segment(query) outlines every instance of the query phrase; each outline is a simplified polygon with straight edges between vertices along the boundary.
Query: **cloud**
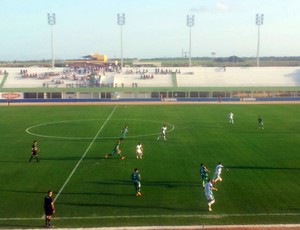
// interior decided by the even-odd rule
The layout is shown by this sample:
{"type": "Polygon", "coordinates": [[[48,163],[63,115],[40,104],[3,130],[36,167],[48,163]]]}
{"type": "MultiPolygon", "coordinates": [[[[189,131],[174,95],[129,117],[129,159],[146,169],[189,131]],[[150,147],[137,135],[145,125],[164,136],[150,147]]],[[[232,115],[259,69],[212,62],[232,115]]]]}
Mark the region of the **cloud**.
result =
{"type": "Polygon", "coordinates": [[[189,10],[192,12],[204,12],[221,11],[229,11],[230,9],[230,7],[222,3],[218,2],[212,7],[205,6],[193,7],[189,10]]]}
{"type": "Polygon", "coordinates": [[[221,11],[226,11],[230,10],[229,6],[226,5],[222,3],[217,2],[219,3],[216,3],[216,7],[215,5],[216,9],[216,10],[221,11]]]}
{"type": "Polygon", "coordinates": [[[205,6],[201,6],[199,7],[195,7],[191,8],[191,12],[204,12],[211,11],[211,9],[210,9],[205,6]]]}

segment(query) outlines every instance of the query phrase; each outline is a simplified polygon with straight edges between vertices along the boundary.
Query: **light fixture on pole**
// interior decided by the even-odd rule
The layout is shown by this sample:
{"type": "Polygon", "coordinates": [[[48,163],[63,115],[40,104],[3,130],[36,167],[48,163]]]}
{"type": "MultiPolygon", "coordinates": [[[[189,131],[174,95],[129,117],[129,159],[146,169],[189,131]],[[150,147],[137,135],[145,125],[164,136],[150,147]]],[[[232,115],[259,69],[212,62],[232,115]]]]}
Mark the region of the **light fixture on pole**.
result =
{"type": "Polygon", "coordinates": [[[119,26],[120,24],[121,30],[121,72],[122,74],[123,64],[123,40],[122,35],[123,37],[122,32],[122,26],[125,25],[125,15],[124,13],[122,14],[117,14],[117,22],[119,26]]]}
{"type": "Polygon", "coordinates": [[[191,67],[191,27],[194,26],[195,16],[193,15],[187,15],[186,25],[190,28],[189,33],[190,36],[189,37],[190,41],[189,39],[189,67],[191,67]]]}
{"type": "Polygon", "coordinates": [[[256,14],[256,24],[258,27],[258,36],[257,51],[257,67],[259,67],[259,58],[260,42],[260,27],[263,23],[264,19],[264,14],[256,14]]]}
{"type": "Polygon", "coordinates": [[[54,44],[53,31],[53,27],[56,23],[56,17],[55,13],[48,13],[48,23],[51,27],[51,46],[52,62],[52,68],[56,67],[55,66],[54,59],[54,44]]]}

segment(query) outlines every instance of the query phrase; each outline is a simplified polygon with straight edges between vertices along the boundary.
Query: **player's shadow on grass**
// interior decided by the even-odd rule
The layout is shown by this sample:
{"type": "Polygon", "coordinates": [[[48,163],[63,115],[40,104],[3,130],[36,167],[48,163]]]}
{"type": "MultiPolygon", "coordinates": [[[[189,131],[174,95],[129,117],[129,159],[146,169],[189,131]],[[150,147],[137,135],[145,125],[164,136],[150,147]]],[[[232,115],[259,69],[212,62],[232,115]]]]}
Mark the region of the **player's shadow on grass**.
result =
{"type": "Polygon", "coordinates": [[[108,196],[125,197],[131,196],[133,195],[128,193],[126,194],[119,192],[120,193],[116,192],[114,193],[112,192],[62,192],[61,195],[95,195],[108,196]]]}
{"type": "MultiPolygon", "coordinates": [[[[75,202],[77,203],[65,202],[60,202],[60,205],[72,206],[95,207],[99,207],[106,208],[104,207],[111,208],[127,208],[134,209],[136,208],[149,210],[147,209],[153,209],[157,211],[159,210],[170,211],[179,211],[177,210],[184,211],[191,211],[191,209],[187,208],[169,207],[156,205],[150,206],[152,205],[145,205],[135,204],[129,205],[131,204],[126,205],[122,204],[102,203],[83,203],[75,202]]],[[[129,195],[135,198],[133,199],[136,199],[135,195],[131,195],[133,194],[129,195]]],[[[199,211],[198,208],[197,211],[199,211]]],[[[201,209],[200,212],[202,211],[201,209]]]]}
{"type": "Polygon", "coordinates": [[[100,181],[93,181],[87,182],[85,183],[89,183],[97,185],[105,185],[103,186],[110,185],[116,185],[121,186],[119,185],[128,186],[128,185],[132,186],[132,182],[129,180],[109,180],[105,181],[107,180],[104,180],[100,181]]]}
{"type": "MultiPolygon", "coordinates": [[[[201,186],[199,182],[190,182],[166,181],[143,181],[142,184],[142,186],[146,186],[161,187],[167,188],[184,187],[196,187],[201,186]]],[[[89,182],[87,183],[92,183],[94,184],[108,186],[106,185],[128,186],[128,185],[132,186],[132,182],[129,180],[108,180],[106,181],[101,181],[89,182]]]]}
{"type": "Polygon", "coordinates": [[[200,186],[200,182],[193,182],[171,181],[143,181],[143,186],[147,186],[160,187],[168,188],[185,187],[198,187],[200,186]]]}
{"type": "Polygon", "coordinates": [[[65,161],[77,161],[81,159],[81,157],[66,157],[62,156],[60,157],[43,157],[39,159],[42,161],[60,161],[58,160],[65,161]]]}
{"type": "MultiPolygon", "coordinates": [[[[0,190],[0,191],[4,192],[15,193],[30,194],[45,194],[45,191],[36,191],[20,190],[0,190]]],[[[58,191],[55,191],[55,195],[57,192],[58,191]]]]}
{"type": "MultiPolygon", "coordinates": [[[[27,159],[26,157],[25,161],[22,157],[20,160],[0,160],[0,163],[25,163],[23,162],[28,163],[28,159],[30,158],[27,159]]],[[[37,160],[33,160],[33,163],[37,162],[35,161],[37,160]]]]}
{"type": "MultiPolygon", "coordinates": [[[[40,158],[40,161],[45,161],[43,160],[48,161],[78,161],[83,157],[67,157],[63,156],[59,157],[58,156],[56,157],[52,156],[54,157],[44,157],[40,158]]],[[[94,160],[101,159],[101,157],[84,157],[83,160],[94,160]]]]}
{"type": "Polygon", "coordinates": [[[277,167],[261,166],[226,166],[227,168],[232,169],[250,170],[300,170],[300,168],[290,167],[291,168],[285,167],[277,167]]]}
{"type": "Polygon", "coordinates": [[[83,137],[82,139],[78,138],[70,139],[65,138],[57,139],[59,138],[55,139],[43,140],[43,142],[53,143],[62,142],[66,142],[75,143],[73,142],[80,143],[88,143],[95,142],[93,143],[100,142],[107,142],[116,141],[120,138],[114,137],[102,138],[100,137],[95,139],[91,137],[92,138],[85,138],[83,137]]]}

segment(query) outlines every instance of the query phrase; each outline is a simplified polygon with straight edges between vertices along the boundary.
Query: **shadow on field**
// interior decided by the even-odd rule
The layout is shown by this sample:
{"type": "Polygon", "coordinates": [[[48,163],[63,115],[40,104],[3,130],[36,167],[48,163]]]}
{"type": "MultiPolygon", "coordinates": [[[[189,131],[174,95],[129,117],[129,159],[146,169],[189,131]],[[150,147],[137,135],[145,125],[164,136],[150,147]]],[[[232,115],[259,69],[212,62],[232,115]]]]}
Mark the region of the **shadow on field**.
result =
{"type": "Polygon", "coordinates": [[[283,167],[276,167],[260,166],[226,166],[226,168],[233,169],[250,170],[256,170],[254,169],[259,170],[300,170],[300,168],[296,168],[292,167],[291,168],[283,167]]]}
{"type": "MultiPolygon", "coordinates": [[[[83,157],[67,157],[63,156],[59,157],[55,156],[56,157],[46,157],[40,158],[40,161],[45,161],[43,160],[48,161],[78,161],[83,157]]],[[[83,160],[97,160],[102,159],[102,157],[84,157],[83,160]]]]}
{"type": "Polygon", "coordinates": [[[132,196],[132,194],[127,194],[129,193],[125,194],[120,192],[119,193],[115,192],[116,193],[110,192],[62,192],[61,195],[90,195],[94,196],[92,195],[110,196],[125,197],[132,196]]]}
{"type": "MultiPolygon", "coordinates": [[[[201,186],[199,182],[182,182],[172,181],[174,182],[168,181],[143,181],[142,184],[143,187],[147,186],[152,187],[162,187],[166,188],[185,187],[199,187],[201,186]]],[[[128,186],[128,185],[132,186],[132,183],[129,179],[128,181],[124,180],[110,180],[106,181],[102,181],[88,182],[86,183],[91,183],[99,185],[123,185],[128,186]]]]}
{"type": "Polygon", "coordinates": [[[88,143],[95,142],[93,143],[103,142],[107,142],[116,141],[120,138],[115,137],[101,138],[96,138],[94,141],[94,138],[76,138],[78,137],[70,138],[63,138],[63,137],[59,139],[58,138],[54,139],[55,138],[51,139],[43,140],[43,142],[53,143],[62,142],[66,142],[75,143],[73,142],[80,143],[88,143]]]}
{"type": "Polygon", "coordinates": [[[181,182],[175,181],[143,181],[143,186],[163,187],[166,188],[184,187],[198,187],[200,186],[200,182],[185,182],[179,181],[181,182]]]}
{"type": "MultiPolygon", "coordinates": [[[[16,193],[29,194],[45,194],[45,191],[37,191],[21,190],[0,190],[2,192],[16,193]]],[[[56,191],[53,193],[57,193],[56,191]]]]}
{"type": "Polygon", "coordinates": [[[21,160],[0,160],[0,163],[24,163],[24,162],[28,163],[28,159],[26,157],[25,161],[24,158],[19,159],[21,160]]]}
{"type": "Polygon", "coordinates": [[[62,156],[60,157],[44,157],[39,159],[42,161],[56,161],[60,160],[65,161],[75,161],[75,160],[77,161],[81,159],[81,157],[66,157],[62,156]]]}
{"type": "Polygon", "coordinates": [[[95,181],[85,182],[88,183],[99,185],[125,185],[127,186],[132,184],[133,183],[129,180],[104,180],[106,181],[102,180],[104,181],[95,181]]]}
{"type": "MultiPolygon", "coordinates": [[[[63,205],[70,206],[74,206],[79,207],[77,206],[88,207],[99,207],[106,208],[104,207],[113,208],[127,208],[133,209],[137,208],[142,209],[150,209],[157,211],[161,210],[166,211],[193,211],[193,209],[188,208],[170,207],[155,205],[155,204],[151,206],[152,205],[141,205],[140,203],[126,204],[122,204],[102,203],[94,203],[96,202],[90,203],[83,203],[73,202],[75,203],[67,202],[61,202],[58,204],[63,205]]],[[[196,211],[199,213],[203,212],[206,213],[208,213],[207,212],[206,208],[205,210],[198,209],[194,211],[196,211]]],[[[129,196],[135,197],[135,195],[131,195],[129,196]]]]}

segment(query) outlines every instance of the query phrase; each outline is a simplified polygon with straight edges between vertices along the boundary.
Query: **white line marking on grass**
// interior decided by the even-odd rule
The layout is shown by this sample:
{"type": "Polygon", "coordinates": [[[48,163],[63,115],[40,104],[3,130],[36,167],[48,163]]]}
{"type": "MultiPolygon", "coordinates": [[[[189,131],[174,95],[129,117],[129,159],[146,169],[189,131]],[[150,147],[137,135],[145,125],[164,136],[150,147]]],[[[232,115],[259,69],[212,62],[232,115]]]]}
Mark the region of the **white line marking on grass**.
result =
{"type": "MultiPolygon", "coordinates": [[[[91,137],[79,137],[59,136],[45,135],[32,132],[31,130],[37,127],[45,126],[50,125],[57,124],[70,123],[81,122],[90,121],[94,121],[105,120],[103,119],[82,119],[80,120],[66,120],[51,122],[39,124],[29,127],[25,130],[28,134],[39,137],[49,138],[58,139],[77,140],[92,140],[95,138],[91,137]]],[[[169,125],[167,126],[172,128],[168,130],[165,132],[167,133],[171,132],[175,130],[175,126],[172,124],[159,121],[148,120],[138,119],[125,119],[128,121],[135,121],[148,122],[169,125]]],[[[133,135],[134,136],[127,135],[127,138],[148,137],[146,136],[156,136],[160,134],[160,132],[155,132],[157,133],[149,133],[145,134],[133,135]]],[[[111,136],[113,137],[101,137],[98,139],[105,139],[118,138],[115,136],[111,136]]],[[[124,119],[114,119],[114,121],[124,121],[124,119]]]]}
{"type": "MultiPolygon", "coordinates": [[[[90,144],[74,168],[65,182],[55,197],[53,201],[54,202],[56,201],[65,187],[68,183],[75,172],[82,161],[93,144],[102,130],[113,114],[117,107],[117,105],[116,105],[111,113],[100,128],[90,144]]],[[[46,217],[43,214],[42,218],[46,217]]]]}
{"type": "MultiPolygon", "coordinates": [[[[56,221],[57,220],[66,220],[79,219],[77,220],[83,219],[81,220],[90,219],[117,219],[124,218],[122,219],[139,218],[194,218],[213,219],[217,219],[229,217],[247,217],[268,216],[300,216],[300,213],[250,213],[248,214],[195,214],[169,215],[133,215],[115,216],[117,215],[111,216],[86,216],[82,217],[78,216],[72,217],[61,217],[55,216],[56,221]]],[[[30,220],[39,220],[42,218],[0,218],[0,221],[10,221],[17,220],[15,221],[30,220]]]]}

